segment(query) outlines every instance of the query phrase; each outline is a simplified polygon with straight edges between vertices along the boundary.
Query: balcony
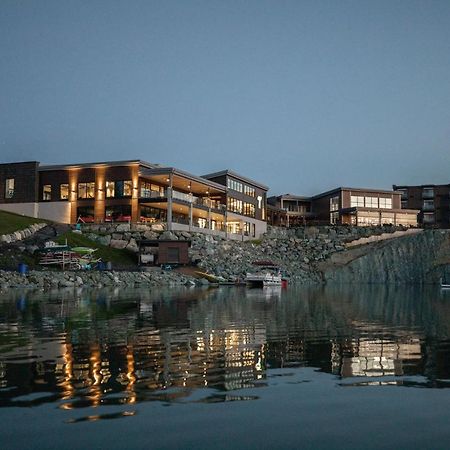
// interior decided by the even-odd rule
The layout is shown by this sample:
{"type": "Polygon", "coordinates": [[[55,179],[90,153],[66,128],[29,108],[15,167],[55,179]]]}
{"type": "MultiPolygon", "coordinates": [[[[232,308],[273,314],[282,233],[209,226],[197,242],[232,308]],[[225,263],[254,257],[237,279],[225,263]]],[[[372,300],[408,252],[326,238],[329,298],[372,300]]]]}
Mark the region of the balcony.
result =
{"type": "Polygon", "coordinates": [[[156,199],[163,198],[167,197],[167,190],[165,189],[160,191],[146,190],[142,189],[140,194],[140,198],[143,199],[156,199]]]}
{"type": "Polygon", "coordinates": [[[422,211],[427,212],[432,212],[435,210],[435,206],[433,201],[427,200],[425,200],[422,207],[422,211]]]}

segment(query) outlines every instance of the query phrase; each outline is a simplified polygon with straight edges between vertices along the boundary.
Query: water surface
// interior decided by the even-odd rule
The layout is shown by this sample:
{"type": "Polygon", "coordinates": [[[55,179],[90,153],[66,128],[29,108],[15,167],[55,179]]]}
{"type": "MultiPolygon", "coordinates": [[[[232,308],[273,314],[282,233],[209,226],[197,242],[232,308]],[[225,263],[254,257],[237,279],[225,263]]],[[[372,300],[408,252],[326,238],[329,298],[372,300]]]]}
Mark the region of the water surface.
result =
{"type": "Polygon", "coordinates": [[[447,448],[450,444],[450,294],[436,288],[365,286],[322,287],[282,290],[275,288],[265,290],[239,288],[164,290],[72,290],[51,292],[13,291],[0,295],[0,435],[3,448],[235,448],[447,448]]]}

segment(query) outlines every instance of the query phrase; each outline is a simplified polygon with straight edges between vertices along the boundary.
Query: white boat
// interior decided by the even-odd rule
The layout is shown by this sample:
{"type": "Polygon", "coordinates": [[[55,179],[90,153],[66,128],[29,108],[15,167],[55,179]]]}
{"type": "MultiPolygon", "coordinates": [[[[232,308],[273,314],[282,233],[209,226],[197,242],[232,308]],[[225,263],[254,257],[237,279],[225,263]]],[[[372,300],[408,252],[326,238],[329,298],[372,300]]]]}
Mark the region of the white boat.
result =
{"type": "Polygon", "coordinates": [[[448,284],[445,282],[444,282],[442,278],[440,279],[441,289],[450,289],[450,284],[448,284]]]}
{"type": "Polygon", "coordinates": [[[259,272],[261,273],[247,273],[245,279],[246,283],[252,286],[260,287],[273,286],[282,286],[282,278],[281,273],[259,272]]]}

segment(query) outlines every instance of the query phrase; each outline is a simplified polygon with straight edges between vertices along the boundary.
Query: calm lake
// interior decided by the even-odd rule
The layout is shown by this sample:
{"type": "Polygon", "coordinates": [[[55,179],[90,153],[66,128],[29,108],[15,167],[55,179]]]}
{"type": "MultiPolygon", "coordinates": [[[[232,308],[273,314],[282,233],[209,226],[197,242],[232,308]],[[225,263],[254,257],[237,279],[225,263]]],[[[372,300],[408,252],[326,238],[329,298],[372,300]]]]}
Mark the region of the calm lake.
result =
{"type": "Polygon", "coordinates": [[[450,359],[450,291],[442,293],[438,287],[390,287],[359,285],[340,287],[249,289],[239,288],[164,290],[119,289],[42,292],[16,291],[0,294],[0,440],[2,449],[71,448],[171,448],[328,448],[409,448],[450,448],[450,359]]]}

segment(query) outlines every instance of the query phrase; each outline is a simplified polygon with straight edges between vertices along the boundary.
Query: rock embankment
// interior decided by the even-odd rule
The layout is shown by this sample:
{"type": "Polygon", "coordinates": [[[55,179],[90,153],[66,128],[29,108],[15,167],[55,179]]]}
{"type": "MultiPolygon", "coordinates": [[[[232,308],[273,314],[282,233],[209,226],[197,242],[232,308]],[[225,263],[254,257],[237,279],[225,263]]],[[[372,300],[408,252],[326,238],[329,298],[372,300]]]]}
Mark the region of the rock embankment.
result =
{"type": "Polygon", "coordinates": [[[23,230],[19,230],[9,234],[0,235],[0,242],[8,244],[27,239],[34,235],[38,231],[42,229],[47,226],[47,223],[37,223],[31,225],[23,230]]]}
{"type": "Polygon", "coordinates": [[[286,276],[295,284],[323,282],[323,274],[320,268],[320,263],[328,259],[331,255],[346,251],[346,244],[356,239],[373,235],[379,235],[396,231],[393,227],[373,227],[363,228],[339,226],[323,226],[292,229],[271,228],[264,238],[256,241],[242,242],[217,240],[210,237],[193,237],[191,252],[191,257],[204,270],[232,279],[245,277],[246,272],[255,270],[254,261],[270,261],[278,265],[286,276]]]}
{"type": "Polygon", "coordinates": [[[321,266],[325,282],[346,283],[419,284],[432,283],[439,283],[440,278],[449,279],[450,259],[450,230],[426,230],[421,233],[389,241],[372,244],[360,249],[350,250],[344,254],[333,256],[321,266]]]}
{"type": "Polygon", "coordinates": [[[171,286],[203,284],[201,280],[197,280],[193,278],[174,271],[161,271],[159,268],[154,270],[143,272],[87,271],[32,271],[24,275],[16,272],[8,271],[0,271],[0,290],[20,287],[49,289],[54,288],[66,288],[86,286],[93,287],[115,286],[120,287],[151,286],[171,286]]]}

